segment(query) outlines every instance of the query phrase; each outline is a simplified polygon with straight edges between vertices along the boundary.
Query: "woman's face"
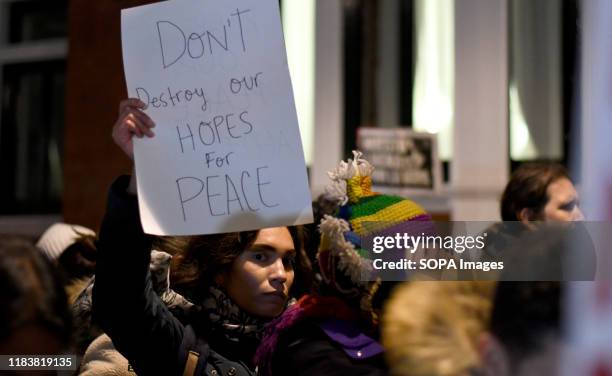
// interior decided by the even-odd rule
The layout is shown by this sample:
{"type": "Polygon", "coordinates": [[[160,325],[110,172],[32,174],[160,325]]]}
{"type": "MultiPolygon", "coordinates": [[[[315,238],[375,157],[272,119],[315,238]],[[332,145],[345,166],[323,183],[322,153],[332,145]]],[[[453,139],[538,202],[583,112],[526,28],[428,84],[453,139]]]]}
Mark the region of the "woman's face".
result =
{"type": "Polygon", "coordinates": [[[547,191],[548,201],[542,212],[543,221],[552,221],[556,222],[567,221],[579,221],[585,219],[578,205],[578,195],[574,186],[570,180],[566,178],[561,178],[554,181],[548,186],[547,191]]]}
{"type": "Polygon", "coordinates": [[[240,308],[249,313],[260,317],[271,318],[280,314],[284,309],[288,299],[289,291],[294,279],[294,271],[293,267],[296,256],[295,246],[289,230],[285,227],[275,227],[260,230],[252,246],[240,254],[233,263],[230,272],[222,278],[222,284],[230,297],[240,308]]]}

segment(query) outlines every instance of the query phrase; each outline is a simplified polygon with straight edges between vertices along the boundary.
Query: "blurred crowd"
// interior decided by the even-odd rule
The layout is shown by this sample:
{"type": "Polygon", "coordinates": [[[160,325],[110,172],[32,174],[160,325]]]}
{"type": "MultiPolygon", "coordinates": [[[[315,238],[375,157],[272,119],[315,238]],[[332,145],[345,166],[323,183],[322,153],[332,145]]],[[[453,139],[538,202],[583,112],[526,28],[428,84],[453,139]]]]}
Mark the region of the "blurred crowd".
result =
{"type": "MultiPolygon", "coordinates": [[[[489,280],[438,281],[408,276],[406,281],[386,281],[379,278],[365,278],[372,264],[362,239],[373,234],[392,234],[411,231],[415,223],[427,227],[433,219],[420,205],[406,198],[372,192],[370,177],[374,167],[359,152],[330,172],[330,189],[313,204],[315,223],[304,226],[291,226],[211,235],[158,237],[145,234],[141,226],[134,176],[121,176],[110,186],[107,211],[98,233],[78,225],[59,223],[50,227],[37,242],[15,235],[0,235],[0,354],[77,354],[79,362],[75,374],[92,375],[402,375],[406,376],[557,375],[564,340],[562,309],[568,283],[561,277],[563,266],[549,280],[498,276],[489,280]]],[[[482,257],[495,260],[533,247],[538,256],[553,260],[559,249],[555,242],[531,242],[534,238],[518,236],[540,232],[539,223],[583,220],[576,191],[565,169],[557,165],[524,165],[513,174],[501,198],[501,222],[493,227],[482,257]]],[[[152,123],[144,116],[139,103],[126,101],[113,132],[114,141],[131,157],[133,137],[152,137],[152,123]]],[[[595,266],[587,264],[577,279],[592,280],[595,266]]],[[[529,264],[529,260],[509,257],[510,262],[529,264]]],[[[559,238],[547,232],[545,239],[559,238]]]]}

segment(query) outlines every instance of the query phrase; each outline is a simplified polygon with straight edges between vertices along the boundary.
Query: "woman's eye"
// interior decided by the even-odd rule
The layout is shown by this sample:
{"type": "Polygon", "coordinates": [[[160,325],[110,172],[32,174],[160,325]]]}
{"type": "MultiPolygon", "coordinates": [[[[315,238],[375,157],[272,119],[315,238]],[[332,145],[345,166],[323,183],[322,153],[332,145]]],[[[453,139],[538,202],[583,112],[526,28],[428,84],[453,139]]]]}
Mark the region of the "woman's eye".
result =
{"type": "Polygon", "coordinates": [[[565,211],[570,212],[577,206],[577,202],[576,201],[572,201],[568,203],[561,206],[560,205],[560,209],[564,210],[565,211]]]}
{"type": "Polygon", "coordinates": [[[283,263],[285,266],[289,266],[293,267],[296,263],[296,256],[292,254],[292,255],[285,256],[283,259],[283,263]]]}
{"type": "Polygon", "coordinates": [[[266,255],[262,252],[257,252],[253,254],[253,258],[257,261],[265,261],[266,259],[266,255]]]}

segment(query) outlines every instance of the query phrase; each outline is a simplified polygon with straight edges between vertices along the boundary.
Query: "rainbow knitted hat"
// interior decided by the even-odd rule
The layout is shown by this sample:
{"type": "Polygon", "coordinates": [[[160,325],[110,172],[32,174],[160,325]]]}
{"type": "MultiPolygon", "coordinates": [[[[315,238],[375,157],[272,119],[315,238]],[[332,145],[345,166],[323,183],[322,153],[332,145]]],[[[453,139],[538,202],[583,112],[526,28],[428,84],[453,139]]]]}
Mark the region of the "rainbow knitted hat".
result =
{"type": "Polygon", "coordinates": [[[362,158],[362,152],[354,151],[354,159],[340,162],[339,166],[328,174],[333,183],[327,187],[327,193],[338,200],[340,207],[335,216],[325,216],[320,224],[321,242],[317,256],[323,281],[328,285],[343,294],[358,296],[371,289],[371,281],[366,277],[372,270],[372,260],[368,259],[369,252],[361,247],[363,237],[371,236],[393,236],[398,233],[411,233],[431,225],[431,218],[422,207],[410,200],[401,197],[380,194],[372,191],[371,175],[374,168],[369,162],[362,158]],[[421,227],[415,225],[415,221],[422,223],[421,227]]]}

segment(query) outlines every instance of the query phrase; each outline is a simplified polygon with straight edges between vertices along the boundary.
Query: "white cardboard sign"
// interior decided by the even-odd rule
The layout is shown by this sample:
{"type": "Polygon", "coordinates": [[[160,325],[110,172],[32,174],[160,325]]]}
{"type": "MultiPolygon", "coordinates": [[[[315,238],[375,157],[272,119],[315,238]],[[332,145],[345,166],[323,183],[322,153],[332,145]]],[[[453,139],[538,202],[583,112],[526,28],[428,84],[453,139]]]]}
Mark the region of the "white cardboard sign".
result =
{"type": "Polygon", "coordinates": [[[147,233],[162,235],[189,235],[239,231],[312,222],[311,200],[284,44],[277,0],[172,0],[123,10],[121,19],[124,67],[129,96],[139,98],[148,105],[145,111],[156,123],[154,138],[135,139],[135,158],[139,203],[143,227],[147,233]]]}

